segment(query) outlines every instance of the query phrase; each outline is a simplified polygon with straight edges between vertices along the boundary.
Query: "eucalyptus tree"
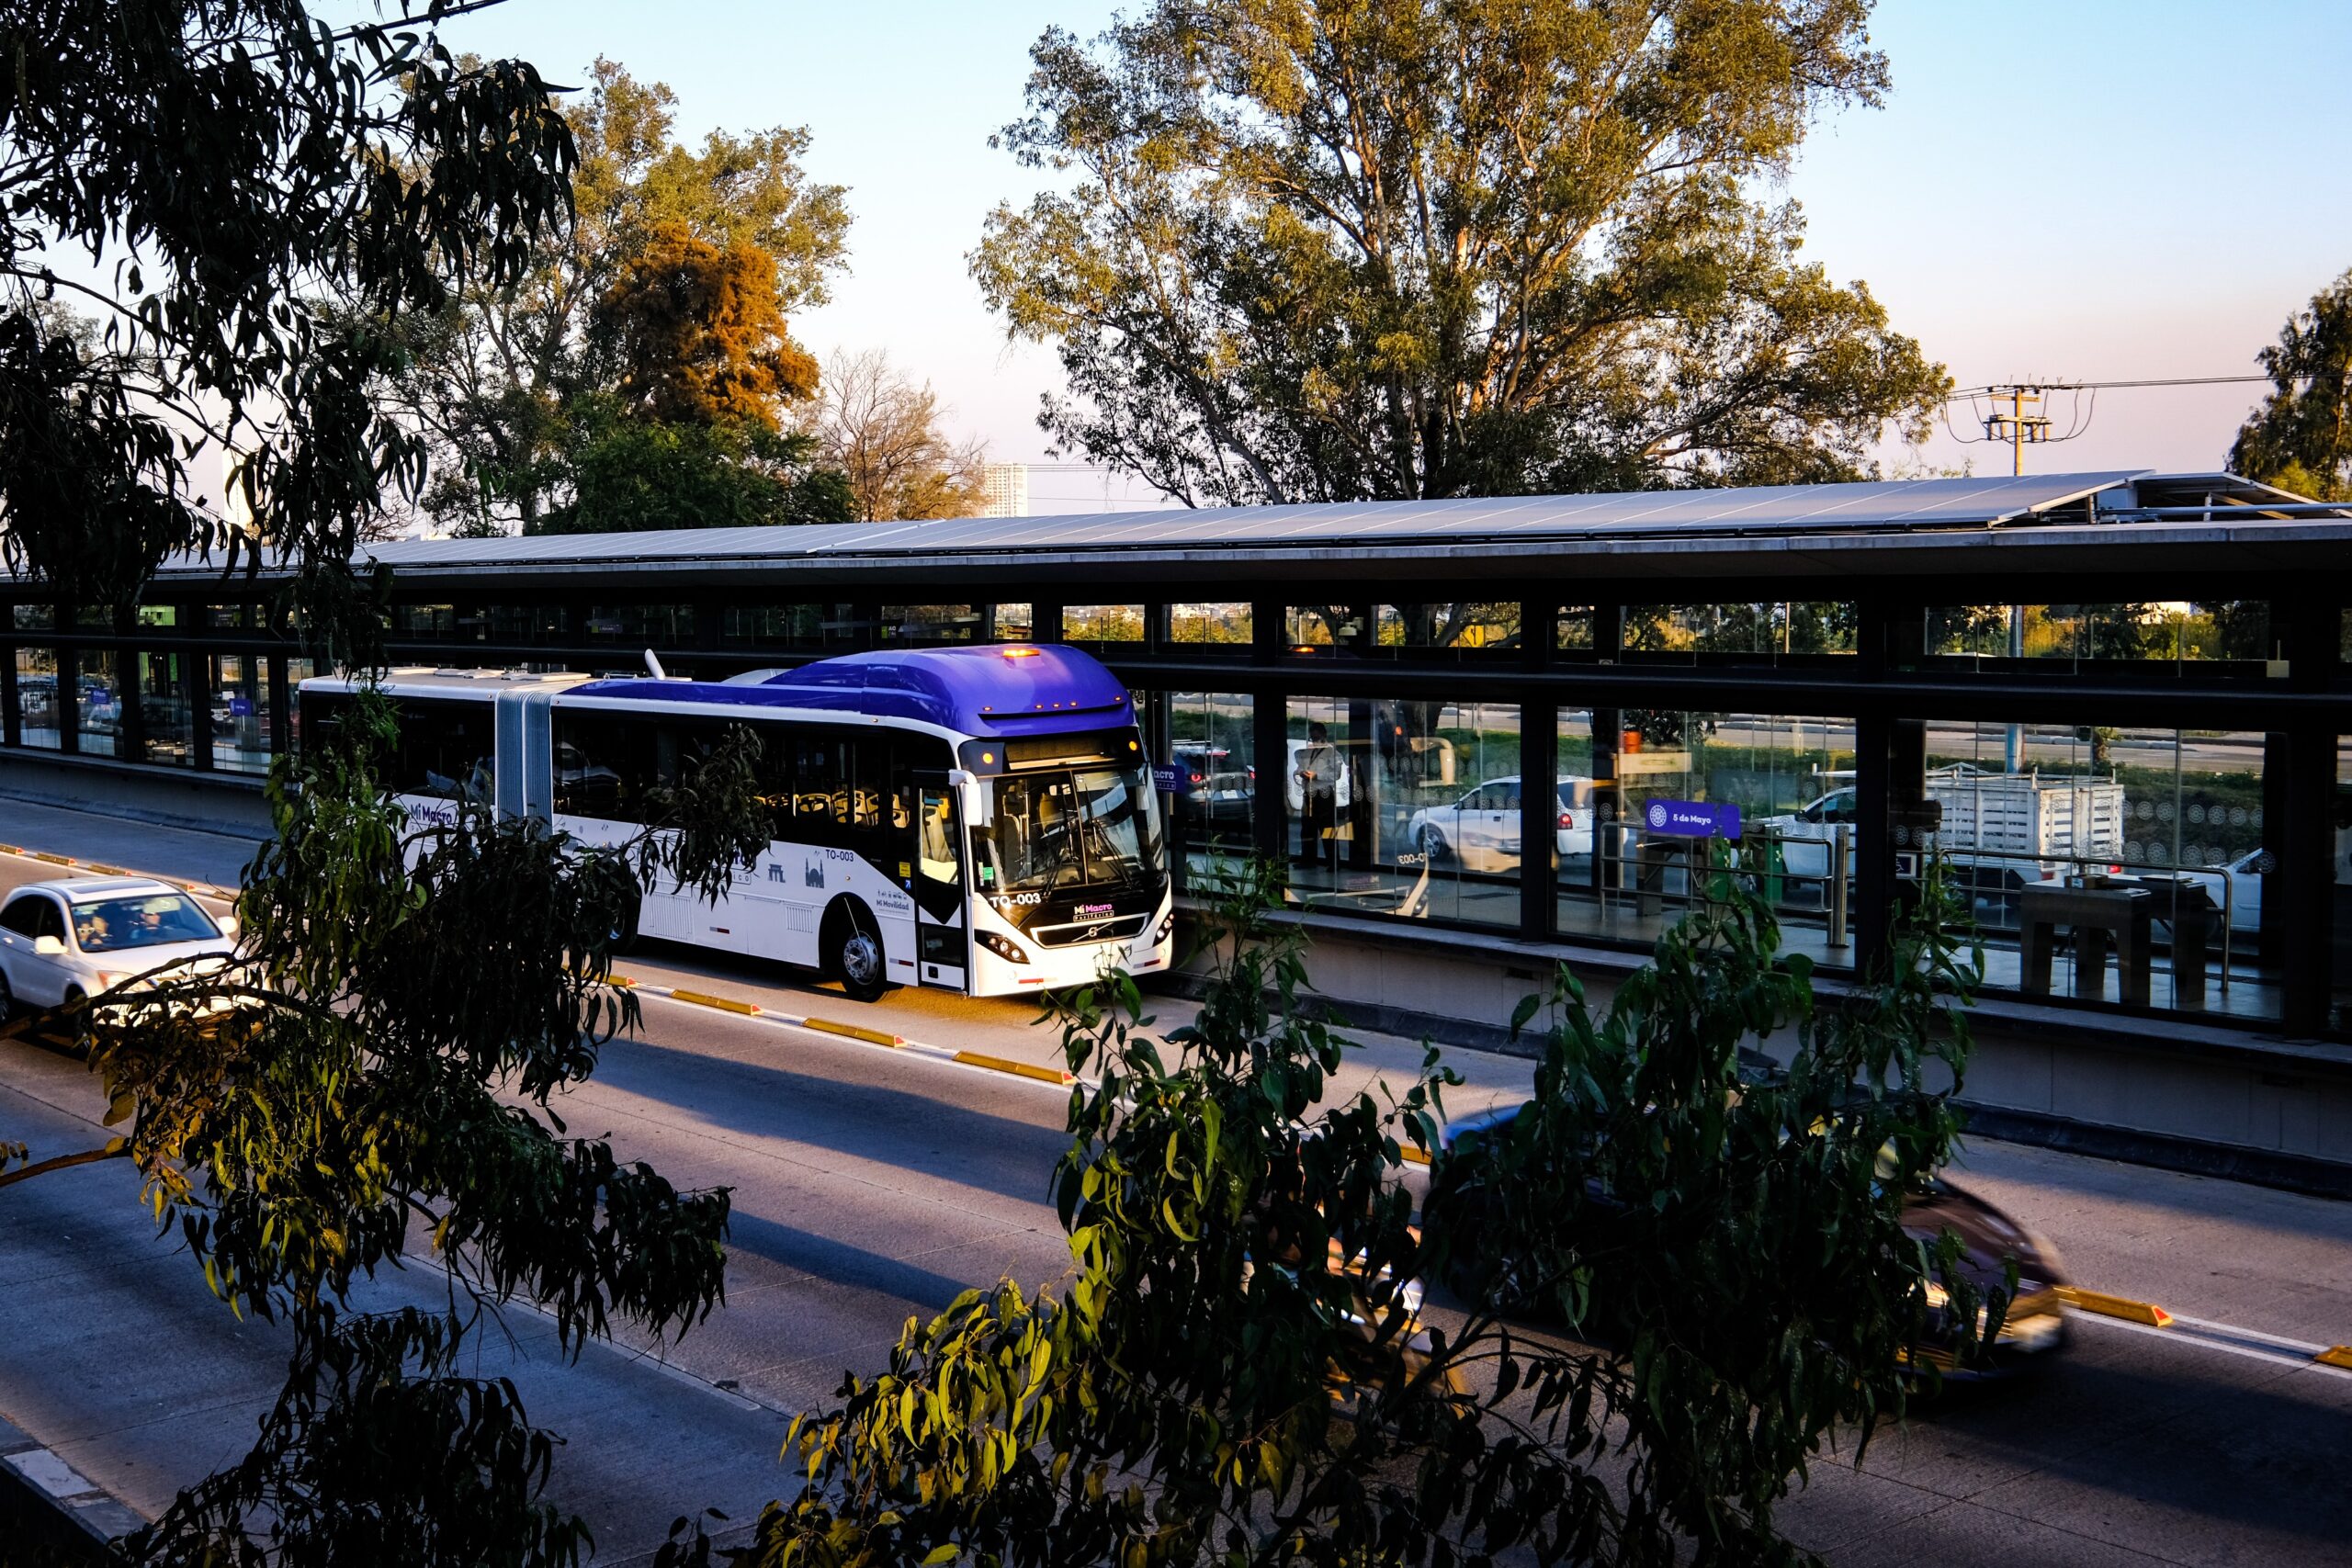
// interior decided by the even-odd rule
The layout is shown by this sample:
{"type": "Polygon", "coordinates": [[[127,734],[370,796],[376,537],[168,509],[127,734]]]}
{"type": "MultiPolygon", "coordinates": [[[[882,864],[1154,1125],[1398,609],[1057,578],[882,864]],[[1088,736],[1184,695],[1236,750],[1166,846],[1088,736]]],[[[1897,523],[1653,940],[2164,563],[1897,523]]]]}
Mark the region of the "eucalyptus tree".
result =
{"type": "MultiPolygon", "coordinates": [[[[634,999],[609,985],[609,953],[639,882],[659,874],[715,892],[764,828],[752,797],[748,736],[714,751],[628,855],[591,852],[466,802],[447,823],[411,822],[382,787],[385,710],[363,703],[360,720],[278,763],[269,785],[277,835],[245,874],[235,959],[202,973],[136,976],[69,1011],[117,1130],[87,1150],[34,1149],[0,1133],[0,1190],[128,1163],[164,1228],[229,1308],[290,1326],[288,1380],[246,1459],[192,1487],[129,1549],[144,1561],[242,1563],[569,1562],[587,1545],[584,1527],[540,1500],[553,1446],[502,1382],[461,1375],[459,1354],[504,1301],[523,1296],[551,1312],[571,1348],[623,1319],[676,1333],[706,1314],[721,1293],[727,1195],[687,1191],[562,1126],[560,1098],[636,1018],[634,999]],[[388,1277],[422,1261],[447,1277],[423,1305],[388,1277]]],[[[363,670],[376,658],[372,597],[350,565],[362,533],[418,492],[428,442],[379,396],[401,364],[404,326],[474,289],[513,286],[571,214],[572,134],[533,66],[461,58],[441,41],[440,23],[474,4],[387,5],[368,19],[324,21],[296,0],[19,0],[0,15],[0,552],[63,603],[129,607],[166,555],[204,551],[229,579],[264,560],[289,566],[294,606],[324,653],[363,670]],[[190,478],[208,450],[227,460],[225,497],[190,478]]]]}
{"type": "Polygon", "coordinates": [[[1846,104],[1875,104],[1888,85],[1885,59],[1867,47],[1868,0],[1160,0],[1088,43],[1055,28],[1035,44],[1026,113],[998,138],[1024,164],[1058,177],[1025,209],[999,208],[970,264],[1012,335],[1057,346],[1069,385],[1040,417],[1057,442],[1191,502],[1304,502],[1836,479],[1871,473],[1870,447],[1891,427],[1917,441],[1951,385],[1860,283],[1842,288],[1801,256],[1802,214],[1769,191],[1817,116],[1846,104]]]}
{"type": "Polygon", "coordinates": [[[2256,357],[2274,387],[2237,434],[2228,463],[2239,472],[2323,500],[2352,500],[2352,272],[2347,272],[2320,291],[2282,327],[2278,343],[2261,348],[2256,357]]]}
{"type": "MultiPolygon", "coordinates": [[[[1065,1039],[1070,1068],[1101,1076],[1074,1093],[1053,1192],[1070,1242],[1071,1271],[1051,1289],[973,1292],[904,1335],[886,1367],[849,1378],[838,1405],[801,1417],[789,1446],[806,1470],[802,1488],[768,1507],[741,1561],[762,1564],[1121,1563],[1792,1562],[1804,1556],[1775,1530],[1775,1506],[1832,1446],[1899,1412],[1932,1278],[1997,1334],[2004,1304],[1956,1276],[1952,1238],[1921,1244],[1903,1229],[1903,1196],[1950,1155],[1973,967],[1947,930],[1954,908],[1932,886],[1878,982],[1841,1007],[1815,1008],[1806,961],[1780,953],[1769,909],[1739,893],[1684,920],[1597,1016],[1563,975],[1530,1100],[1503,1134],[1438,1147],[1447,1071],[1433,1051],[1410,1084],[1324,1100],[1345,1044],[1308,1003],[1300,938],[1242,897],[1197,1021],[1157,1038],[1125,978],[1077,998],[1065,1039]],[[1743,1065],[1742,1049],[1770,1036],[1794,1043],[1789,1066],[1766,1075],[1743,1065]],[[1418,1217],[1406,1156],[1435,1158],[1418,1217]],[[1460,1306],[1440,1316],[1421,1292],[1448,1281],[1460,1306]]],[[[708,1561],[711,1543],[683,1526],[664,1559],[708,1561]]]]}

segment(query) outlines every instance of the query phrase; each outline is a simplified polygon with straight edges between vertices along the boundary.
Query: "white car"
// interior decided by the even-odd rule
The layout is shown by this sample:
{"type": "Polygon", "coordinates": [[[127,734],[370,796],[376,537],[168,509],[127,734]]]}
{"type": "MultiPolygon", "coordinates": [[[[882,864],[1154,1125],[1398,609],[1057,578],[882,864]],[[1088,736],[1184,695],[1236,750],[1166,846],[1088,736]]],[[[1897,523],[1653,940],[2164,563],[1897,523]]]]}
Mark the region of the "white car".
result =
{"type": "MultiPolygon", "coordinates": [[[[1424,807],[1410,818],[1408,834],[1414,848],[1430,865],[1458,858],[1464,870],[1515,871],[1521,863],[1521,780],[1517,775],[1483,782],[1450,805],[1424,807]]],[[[1564,774],[1556,780],[1555,851],[1560,858],[1589,857],[1593,849],[1593,779],[1564,774]]]]}
{"type": "Polygon", "coordinates": [[[235,917],[214,918],[184,891],[150,878],[108,877],[56,880],[28,885],[9,892],[0,908],[0,1019],[13,1013],[19,1005],[46,1008],[100,994],[125,981],[170,965],[192,965],[234,953],[235,917]]]}

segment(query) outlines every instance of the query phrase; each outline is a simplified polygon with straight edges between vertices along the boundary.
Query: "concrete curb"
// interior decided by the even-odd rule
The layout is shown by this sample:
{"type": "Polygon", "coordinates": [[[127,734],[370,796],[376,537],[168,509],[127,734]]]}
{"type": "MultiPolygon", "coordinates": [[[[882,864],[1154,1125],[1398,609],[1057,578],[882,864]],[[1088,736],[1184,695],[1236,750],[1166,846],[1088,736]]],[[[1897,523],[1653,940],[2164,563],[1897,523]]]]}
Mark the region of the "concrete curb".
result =
{"type": "Polygon", "coordinates": [[[144,1517],[75,1471],[70,1463],[12,1424],[0,1419],[0,1517],[17,1524],[17,1544],[56,1553],[60,1562],[109,1563],[121,1561],[111,1540],[149,1522],[144,1517]]]}

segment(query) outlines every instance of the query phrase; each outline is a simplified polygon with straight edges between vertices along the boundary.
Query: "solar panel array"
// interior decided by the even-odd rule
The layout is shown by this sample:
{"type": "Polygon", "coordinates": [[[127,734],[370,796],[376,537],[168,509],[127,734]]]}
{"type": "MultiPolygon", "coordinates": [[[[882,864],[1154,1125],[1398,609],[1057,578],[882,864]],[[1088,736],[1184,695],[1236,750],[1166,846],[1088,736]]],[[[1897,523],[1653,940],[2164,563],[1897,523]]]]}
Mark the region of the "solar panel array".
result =
{"type": "Polygon", "coordinates": [[[482,566],[726,558],[806,558],[1198,549],[1235,551],[1636,537],[1649,534],[1776,536],[1984,525],[2017,520],[2134,480],[2144,469],[2052,476],[2001,477],[1534,497],[1358,502],[861,524],[394,542],[372,547],[368,554],[396,568],[482,566]]]}

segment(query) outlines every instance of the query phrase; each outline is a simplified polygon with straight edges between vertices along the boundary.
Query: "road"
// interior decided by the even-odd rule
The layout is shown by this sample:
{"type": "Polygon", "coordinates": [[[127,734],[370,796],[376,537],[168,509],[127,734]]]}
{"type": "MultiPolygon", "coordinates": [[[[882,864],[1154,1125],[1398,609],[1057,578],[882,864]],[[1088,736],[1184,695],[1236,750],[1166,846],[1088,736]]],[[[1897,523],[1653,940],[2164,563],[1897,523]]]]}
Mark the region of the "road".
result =
{"type": "MultiPolygon", "coordinates": [[[[739,1518],[789,1481],[775,1452],[785,1415],[830,1397],[845,1368],[877,1366],[905,1319],[1006,1274],[1031,1285],[1058,1278],[1066,1257],[1045,1192],[1067,1092],[1048,1083],[942,1059],[953,1048],[1043,1066],[1056,1054],[1026,1007],[903,992],[865,1009],[784,972],[672,950],[634,954],[625,966],[645,998],[643,1029],[613,1045],[564,1115],[680,1181],[736,1190],[728,1305],[655,1365],[597,1350],[567,1372],[526,1329],[514,1361],[534,1411],[571,1438],[557,1462],[555,1494],[595,1522],[604,1562],[640,1557],[675,1512],[707,1502],[739,1518]],[[852,1021],[913,1043],[887,1048],[788,1021],[852,1021]],[[668,996],[673,988],[756,1006],[751,1016],[668,996]]],[[[2352,1531],[2352,1374],[2316,1365],[2292,1346],[2352,1344],[2352,1206],[1982,1141],[1970,1147],[1959,1178],[2058,1242],[2081,1282],[2201,1321],[2162,1332],[2077,1314],[2073,1344],[2037,1378],[1948,1399],[1873,1442],[1860,1468],[1826,1457],[1783,1516],[1795,1538],[1838,1563],[2340,1563],[2352,1531]]],[[[123,1173],[100,1166],[0,1193],[0,1257],[24,1289],[0,1295],[0,1413],[136,1506],[153,1511],[177,1485],[240,1449],[277,1371],[267,1332],[232,1323],[140,1214],[123,1173]]],[[[14,1042],[0,1047],[0,1132],[62,1148],[99,1114],[85,1077],[68,1059],[14,1042]]],[[[1524,1061],[1463,1051],[1464,1107],[1523,1089],[1524,1061]]],[[[1410,1070],[1411,1043],[1374,1040],[1355,1059],[1348,1086],[1410,1070]]],[[[168,871],[169,844],[126,829],[109,859],[168,871]]],[[[12,885],[58,869],[0,855],[0,883],[12,885]]],[[[1163,1024],[1190,1010],[1162,998],[1163,1024]]]]}

